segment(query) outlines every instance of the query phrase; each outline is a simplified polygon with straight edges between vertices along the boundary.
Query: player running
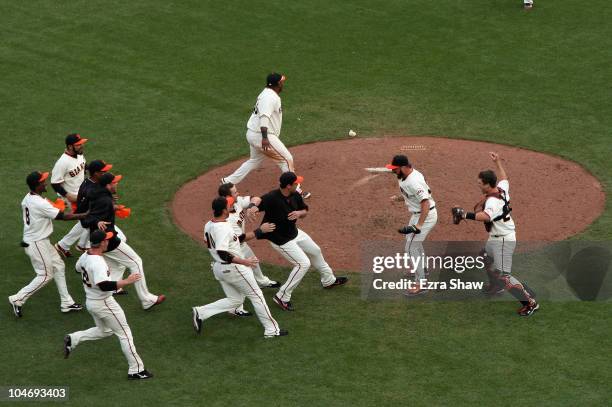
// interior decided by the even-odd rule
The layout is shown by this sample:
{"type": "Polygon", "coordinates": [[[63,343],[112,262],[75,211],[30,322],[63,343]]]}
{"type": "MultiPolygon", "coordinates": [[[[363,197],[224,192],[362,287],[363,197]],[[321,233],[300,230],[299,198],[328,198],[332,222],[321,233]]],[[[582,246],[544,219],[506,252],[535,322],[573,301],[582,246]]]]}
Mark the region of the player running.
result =
{"type": "Polygon", "coordinates": [[[492,265],[487,268],[487,274],[489,278],[489,283],[487,287],[487,294],[494,294],[504,289],[510,292],[523,306],[517,311],[520,316],[529,316],[539,309],[539,305],[521,282],[511,275],[512,259],[516,244],[515,224],[510,214],[511,210],[510,206],[509,181],[498,154],[491,151],[490,156],[495,164],[500,178],[499,183],[496,173],[491,170],[481,171],[478,175],[478,184],[485,197],[476,206],[473,212],[466,212],[463,208],[456,207],[452,209],[454,223],[458,224],[462,219],[468,219],[483,222],[489,235],[485,248],[487,256],[493,260],[492,265]]]}
{"type": "MultiPolygon", "coordinates": [[[[246,137],[250,147],[250,159],[244,162],[235,172],[221,180],[221,184],[229,183],[238,184],[254,169],[258,168],[266,157],[272,158],[283,172],[294,171],[294,164],[292,155],[279,138],[282,124],[282,110],[280,94],[284,88],[285,76],[278,73],[272,73],[267,76],[265,89],[259,94],[256,103],[247,125],[246,137]]],[[[298,191],[305,200],[310,197],[311,193],[302,191],[298,185],[298,191]]]]}
{"type": "Polygon", "coordinates": [[[154,376],[145,369],[142,360],[136,351],[131,331],[123,310],[113,297],[113,292],[127,285],[137,282],[141,279],[141,275],[137,273],[130,274],[127,279],[116,281],[111,280],[109,268],[102,254],[107,249],[109,242],[115,235],[111,232],[104,232],[100,230],[92,231],[90,239],[91,247],[88,251],[82,254],[76,265],[77,271],[81,273],[84,288],[86,295],[86,306],[88,311],[92,316],[96,326],[87,330],[75,332],[64,336],[64,357],[68,358],[78,344],[84,341],[103,339],[114,334],[119,338],[122,350],[128,362],[128,379],[137,380],[150,378],[154,376]]]}
{"type": "Polygon", "coordinates": [[[61,300],[60,310],[64,313],[81,310],[82,306],[74,302],[68,291],[65,278],[65,264],[49,240],[53,230],[52,220],[77,220],[83,218],[85,214],[74,214],[64,213],[60,205],[55,206],[41,195],[47,191],[46,184],[49,173],[35,171],[27,176],[26,181],[30,191],[21,202],[24,226],[23,233],[23,239],[21,245],[30,259],[36,275],[34,279],[17,293],[8,297],[9,302],[16,317],[22,317],[22,307],[29,298],[48,283],[51,279],[55,280],[61,300]]]}
{"type": "MultiPolygon", "coordinates": [[[[196,332],[201,333],[203,321],[216,314],[233,310],[242,305],[245,297],[249,298],[257,316],[264,328],[264,338],[271,338],[288,335],[288,331],[281,329],[269,310],[262,292],[253,275],[252,268],[259,262],[256,257],[243,258],[240,242],[254,238],[255,232],[236,234],[228,221],[229,209],[233,204],[233,198],[217,197],[212,201],[213,217],[204,227],[204,240],[213,259],[213,270],[215,277],[220,283],[227,297],[206,305],[192,308],[193,325],[196,332]]],[[[268,231],[273,229],[273,225],[264,224],[260,227],[268,231]]],[[[255,233],[262,233],[261,229],[255,233]]]]}

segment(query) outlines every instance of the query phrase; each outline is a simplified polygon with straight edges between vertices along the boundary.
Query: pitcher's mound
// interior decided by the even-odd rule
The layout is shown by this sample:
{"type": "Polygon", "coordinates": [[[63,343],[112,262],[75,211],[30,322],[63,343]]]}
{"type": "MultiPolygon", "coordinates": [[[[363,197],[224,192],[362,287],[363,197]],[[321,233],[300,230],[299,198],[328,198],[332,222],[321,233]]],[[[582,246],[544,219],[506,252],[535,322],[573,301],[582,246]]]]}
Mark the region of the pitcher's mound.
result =
{"type": "MultiPolygon", "coordinates": [[[[391,203],[388,197],[398,193],[397,177],[391,173],[368,174],[363,168],[382,167],[396,154],[406,154],[415,168],[422,172],[432,190],[439,216],[437,225],[429,235],[431,240],[487,240],[483,225],[473,222],[453,226],[449,208],[457,205],[470,210],[481,197],[477,182],[478,171],[496,168],[487,153],[494,150],[500,154],[509,177],[513,211],[512,215],[517,225],[517,239],[525,241],[557,241],[581,232],[601,214],[605,205],[605,195],[599,181],[578,164],[553,156],[528,150],[491,143],[432,137],[386,137],[382,138],[359,138],[302,145],[291,148],[298,174],[305,177],[303,188],[313,194],[307,202],[310,208],[309,215],[298,222],[298,226],[310,235],[322,249],[325,258],[332,268],[357,271],[360,267],[362,241],[381,239],[405,239],[395,231],[407,222],[409,215],[403,203],[391,203]]],[[[215,196],[221,177],[229,175],[243,162],[244,158],[212,170],[189,182],[178,191],[172,204],[174,219],[177,225],[196,240],[202,242],[203,226],[212,216],[211,201],[215,196]]],[[[261,195],[278,187],[279,169],[269,160],[261,168],[251,173],[238,187],[240,195],[261,195]]],[[[265,241],[250,241],[250,245],[262,262],[288,265],[265,241]]],[[[246,226],[250,231],[258,226],[254,224],[246,226]]]]}

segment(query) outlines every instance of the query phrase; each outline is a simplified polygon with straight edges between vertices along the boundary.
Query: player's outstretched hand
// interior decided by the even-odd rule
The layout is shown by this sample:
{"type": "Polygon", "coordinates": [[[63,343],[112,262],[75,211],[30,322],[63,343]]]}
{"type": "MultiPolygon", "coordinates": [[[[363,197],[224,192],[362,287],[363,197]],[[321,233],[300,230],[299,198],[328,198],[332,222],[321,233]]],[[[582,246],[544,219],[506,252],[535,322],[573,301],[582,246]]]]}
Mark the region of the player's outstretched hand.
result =
{"type": "Polygon", "coordinates": [[[254,256],[252,256],[243,260],[245,260],[245,265],[249,267],[255,267],[259,262],[258,258],[254,256]]]}
{"type": "Polygon", "coordinates": [[[300,211],[293,211],[289,213],[287,218],[289,219],[287,220],[296,220],[300,217],[302,212],[300,211]]]}
{"type": "Polygon", "coordinates": [[[101,221],[99,221],[97,225],[99,230],[104,231],[106,231],[107,227],[107,225],[111,224],[111,222],[101,221]]]}
{"type": "Polygon", "coordinates": [[[265,233],[267,233],[271,232],[275,230],[275,224],[273,223],[263,223],[260,227],[261,231],[265,233]]]}
{"type": "Polygon", "coordinates": [[[142,277],[140,273],[133,273],[129,275],[126,280],[130,284],[132,284],[140,280],[141,280],[142,277]]]}
{"type": "Polygon", "coordinates": [[[270,143],[268,139],[266,138],[262,138],[262,148],[265,152],[266,151],[270,148],[270,143]]]}
{"type": "Polygon", "coordinates": [[[490,158],[491,158],[493,162],[497,162],[499,159],[499,154],[498,154],[494,152],[489,152],[490,156],[490,158]]]}

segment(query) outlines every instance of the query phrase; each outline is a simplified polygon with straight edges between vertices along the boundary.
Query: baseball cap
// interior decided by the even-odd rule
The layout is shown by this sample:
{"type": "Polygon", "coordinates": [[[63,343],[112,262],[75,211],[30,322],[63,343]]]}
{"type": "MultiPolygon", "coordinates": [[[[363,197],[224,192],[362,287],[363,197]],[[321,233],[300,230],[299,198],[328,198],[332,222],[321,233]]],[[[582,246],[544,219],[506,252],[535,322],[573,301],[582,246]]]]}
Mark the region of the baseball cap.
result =
{"type": "Polygon", "coordinates": [[[43,182],[48,178],[50,172],[46,172],[34,171],[27,176],[26,181],[27,185],[29,186],[31,190],[35,189],[39,184],[43,182]]]}
{"type": "Polygon", "coordinates": [[[100,186],[105,186],[109,184],[116,184],[122,179],[122,175],[118,175],[116,176],[110,172],[106,172],[100,177],[99,182],[100,186]]]}
{"type": "Polygon", "coordinates": [[[84,138],[81,137],[80,134],[75,133],[73,134],[69,134],[66,138],[65,142],[67,146],[72,145],[81,145],[88,141],[88,139],[84,138]]]}
{"type": "Polygon", "coordinates": [[[106,172],[113,168],[111,164],[107,164],[105,161],[101,160],[94,160],[89,163],[87,167],[90,175],[92,175],[97,172],[101,171],[102,172],[106,172]]]}
{"type": "Polygon", "coordinates": [[[272,73],[268,75],[266,80],[267,86],[276,86],[281,82],[285,81],[286,77],[283,75],[279,73],[272,73]]]}
{"type": "Polygon", "coordinates": [[[289,185],[294,184],[300,184],[304,181],[304,177],[302,176],[298,176],[294,173],[289,171],[282,174],[279,179],[280,184],[281,188],[283,188],[289,185]]]}
{"type": "Polygon", "coordinates": [[[96,230],[91,233],[90,237],[90,241],[92,245],[92,246],[96,246],[100,244],[102,241],[111,239],[113,236],[113,232],[105,232],[100,230],[96,230]]]}
{"type": "Polygon", "coordinates": [[[393,157],[392,162],[393,163],[385,165],[386,168],[391,170],[396,169],[403,166],[407,166],[410,167],[411,165],[408,159],[405,155],[397,155],[393,157]]]}

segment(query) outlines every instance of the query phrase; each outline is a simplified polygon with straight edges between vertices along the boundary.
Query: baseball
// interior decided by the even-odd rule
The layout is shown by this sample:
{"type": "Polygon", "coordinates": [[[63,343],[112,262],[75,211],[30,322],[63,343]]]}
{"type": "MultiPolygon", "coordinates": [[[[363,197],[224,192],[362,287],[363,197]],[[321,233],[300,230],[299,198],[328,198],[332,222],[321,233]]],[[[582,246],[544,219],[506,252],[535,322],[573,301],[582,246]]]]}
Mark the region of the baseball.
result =
{"type": "Polygon", "coordinates": [[[353,137],[354,137],[358,134],[356,132],[351,129],[350,129],[348,133],[348,136],[353,137]]]}

